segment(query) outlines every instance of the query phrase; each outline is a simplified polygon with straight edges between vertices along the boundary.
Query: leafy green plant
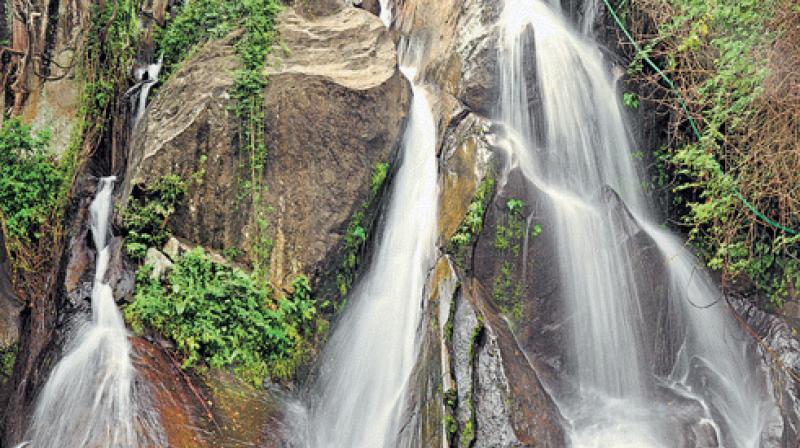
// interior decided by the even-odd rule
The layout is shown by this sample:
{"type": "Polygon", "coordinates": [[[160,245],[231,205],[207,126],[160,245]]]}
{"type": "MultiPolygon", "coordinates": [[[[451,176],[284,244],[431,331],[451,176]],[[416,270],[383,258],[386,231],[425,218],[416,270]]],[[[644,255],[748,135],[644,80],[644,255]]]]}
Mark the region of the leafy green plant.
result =
{"type": "Polygon", "coordinates": [[[626,107],[633,109],[638,109],[640,106],[640,102],[638,97],[635,93],[631,92],[625,92],[623,95],[623,102],[626,107]]]}
{"type": "Polygon", "coordinates": [[[177,175],[166,175],[153,185],[143,186],[137,194],[132,196],[127,208],[122,214],[122,224],[126,240],[126,252],[135,259],[143,259],[148,248],[152,247],[161,248],[171,236],[168,227],[169,219],[174,213],[179,202],[184,196],[187,188],[186,183],[177,175]]]}
{"type": "Polygon", "coordinates": [[[375,205],[379,195],[386,181],[390,167],[388,162],[379,162],[374,166],[370,182],[370,196],[352,216],[345,233],[343,241],[343,250],[342,259],[336,279],[338,292],[343,297],[347,294],[355,278],[359,263],[359,255],[363,249],[368,239],[368,226],[365,221],[367,212],[375,205]]]}
{"type": "Polygon", "coordinates": [[[377,194],[378,192],[385,182],[391,165],[387,162],[381,162],[374,165],[373,172],[371,178],[371,190],[373,195],[377,194]]]}
{"type": "MultiPolygon", "coordinates": [[[[788,98],[782,86],[800,59],[800,50],[793,44],[800,36],[800,18],[790,10],[791,0],[744,1],[722,0],[711,2],[699,0],[637,0],[639,21],[648,20],[658,26],[657,36],[641,35],[643,52],[637,56],[630,67],[641,73],[643,56],[648,56],[657,62],[667,77],[674,81],[681,98],[674,101],[673,122],[669,125],[671,146],[657,151],[653,185],[660,188],[675,216],[688,229],[691,241],[712,268],[723,271],[725,281],[748,276],[756,288],[778,305],[791,296],[800,297],[797,278],[798,250],[792,235],[778,228],[800,229],[800,199],[796,193],[800,184],[794,153],[800,105],[788,98]],[[696,125],[688,122],[687,114],[691,116],[696,125]]],[[[647,73],[640,77],[647,83],[654,79],[647,73]]],[[[633,31],[645,29],[635,21],[633,31]]]]}
{"type": "Polygon", "coordinates": [[[146,327],[153,328],[176,343],[184,357],[183,368],[216,368],[233,367],[237,373],[257,384],[267,377],[290,378],[296,367],[306,359],[310,350],[308,340],[312,335],[317,312],[308,279],[301,275],[293,280],[291,293],[284,297],[277,297],[271,289],[262,287],[254,276],[240,270],[213,263],[201,249],[197,247],[176,260],[166,282],[151,278],[152,266],[143,265],[137,273],[137,288],[133,303],[125,308],[125,316],[134,331],[142,333],[146,327]]]}
{"type": "Polygon", "coordinates": [[[18,346],[13,346],[5,349],[0,349],[0,385],[3,385],[12,375],[18,352],[18,346]]]}
{"type": "Polygon", "coordinates": [[[506,204],[507,214],[505,224],[498,223],[496,227],[495,238],[495,248],[499,250],[506,250],[511,249],[515,257],[519,256],[521,251],[521,245],[525,230],[525,221],[523,214],[524,202],[518,199],[509,199],[506,204]]]}
{"type": "Polygon", "coordinates": [[[48,132],[33,133],[30,127],[24,124],[17,118],[5,120],[0,134],[0,218],[7,237],[12,246],[21,244],[28,246],[35,244],[42,235],[42,229],[59,205],[59,194],[65,181],[63,170],[54,154],[48,150],[49,136],[48,132]]]}
{"type": "Polygon", "coordinates": [[[495,182],[492,176],[487,175],[480,183],[470,204],[463,222],[456,232],[451,238],[450,242],[455,248],[464,247],[472,244],[477,237],[482,232],[487,208],[491,198],[495,182]]]}

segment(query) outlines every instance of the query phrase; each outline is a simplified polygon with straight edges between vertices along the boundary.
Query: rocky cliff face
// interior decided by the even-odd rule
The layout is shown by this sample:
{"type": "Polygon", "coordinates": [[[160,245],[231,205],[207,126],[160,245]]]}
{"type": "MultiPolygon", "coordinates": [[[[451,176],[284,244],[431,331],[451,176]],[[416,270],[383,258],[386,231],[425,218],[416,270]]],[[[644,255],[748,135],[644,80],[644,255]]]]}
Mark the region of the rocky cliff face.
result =
{"type": "MultiPolygon", "coordinates": [[[[264,92],[268,154],[264,176],[270,233],[275,246],[271,254],[271,281],[281,288],[294,274],[310,274],[315,278],[331,269],[348,220],[367,198],[374,164],[393,161],[409,98],[408,88],[398,71],[392,38],[375,16],[357,8],[346,8],[333,15],[308,19],[289,9],[280,16],[278,27],[282,42],[268,63],[269,84],[264,92]]],[[[248,160],[239,143],[240,131],[228,94],[238,62],[229,40],[209,43],[166,82],[144,118],[130,156],[124,189],[126,195],[171,173],[194,180],[184,203],[179,206],[171,228],[179,239],[216,250],[238,248],[250,253],[259,234],[253,226],[252,209],[242,166],[248,160]]]]}
{"type": "Polygon", "coordinates": [[[560,413],[543,388],[540,376],[547,372],[537,365],[541,361],[527,357],[511,328],[512,322],[506,318],[491,295],[505,258],[493,249],[496,216],[505,209],[505,196],[494,197],[498,188],[490,189],[485,227],[467,247],[457,248],[450,242],[471,209],[480,185],[487,182],[501,187],[505,195],[516,186],[497,176],[503,171],[504,156],[494,145],[496,129],[492,122],[499,88],[499,75],[497,68],[498,18],[502,2],[480,2],[468,0],[447,0],[434,4],[413,0],[398,1],[397,27],[406,34],[427,44],[426,65],[422,71],[425,80],[437,87],[440,151],[440,246],[449,256],[441,260],[431,279],[426,338],[434,338],[429,344],[438,348],[417,372],[427,372],[430,381],[443,381],[443,392],[434,398],[442,404],[439,409],[417,407],[415,415],[424,415],[429,422],[437,412],[444,414],[445,423],[443,431],[421,431],[422,446],[435,446],[444,438],[450,446],[561,446],[565,444],[560,413]],[[429,363],[439,361],[438,369],[432,369],[429,363]]]}
{"type": "MultiPolygon", "coordinates": [[[[267,64],[268,85],[264,91],[266,138],[268,153],[264,174],[264,207],[268,207],[269,237],[274,243],[270,256],[270,281],[277,288],[284,288],[296,274],[306,274],[317,285],[334,275],[340,263],[339,249],[350,218],[370,196],[372,171],[377,163],[393,162],[409,102],[409,87],[398,71],[394,40],[377,17],[362,9],[319,5],[315,9],[289,8],[279,16],[277,27],[282,45],[274,50],[267,64]]],[[[234,101],[228,96],[239,61],[229,39],[207,43],[164,84],[138,127],[122,189],[122,206],[145,187],[172,173],[191,181],[185,198],[170,221],[171,231],[186,246],[202,246],[219,252],[235,247],[250,255],[261,236],[253,223],[254,204],[249,200],[249,171],[242,172],[249,155],[241,148],[239,120],[231,110],[234,101]]],[[[167,429],[170,446],[209,446],[280,442],[280,411],[275,397],[235,383],[210,380],[201,386],[216,398],[212,411],[203,410],[190,390],[157,394],[172,424],[167,429]],[[255,408],[241,413],[225,397],[238,388],[247,391],[255,408]],[[212,433],[210,437],[201,433],[186,434],[176,422],[187,421],[212,433]],[[209,412],[222,424],[221,437],[205,414],[209,412]]],[[[147,349],[143,370],[150,371],[152,362],[165,363],[160,350],[147,349]]],[[[156,375],[149,375],[158,391],[176,390],[163,382],[156,375]]]]}
{"type": "MultiPolygon", "coordinates": [[[[538,203],[526,203],[518,216],[509,214],[508,201],[537,194],[518,172],[505,170],[505,155],[494,145],[503,128],[492,122],[498,89],[497,56],[499,1],[463,0],[397,0],[395,26],[404,37],[427,43],[421,76],[432,92],[439,133],[438,150],[440,176],[439,259],[428,281],[419,350],[402,438],[409,446],[564,447],[564,419],[545,389],[555,376],[571,368],[561,349],[567,341],[559,280],[554,268],[555,246],[546,230],[539,236],[535,226],[548,227],[538,203]],[[483,187],[487,198],[481,212],[482,229],[464,246],[452,243],[483,187]],[[509,246],[496,243],[498,233],[510,239],[509,246]]],[[[377,17],[378,1],[298,0],[279,17],[280,46],[274,50],[266,69],[270,82],[263,92],[268,155],[263,177],[269,229],[271,282],[283,289],[295,274],[305,273],[318,288],[326,288],[340,263],[344,233],[350,220],[370,195],[370,179],[375,163],[393,162],[409,102],[409,88],[397,69],[396,35],[385,29],[377,17]]],[[[230,92],[239,63],[231,38],[206,43],[160,87],[135,133],[119,195],[120,210],[145,187],[172,173],[190,181],[188,193],[170,223],[172,233],[186,246],[203,246],[217,252],[236,247],[251,257],[261,235],[253,225],[255,211],[242,167],[249,160],[241,142],[240,119],[232,112],[230,92]]],[[[283,446],[291,435],[283,432],[281,391],[254,390],[223,374],[200,379],[181,370],[167,343],[135,339],[136,365],[159,412],[167,443],[172,447],[283,446]]],[[[70,313],[86,308],[94,256],[85,234],[85,205],[93,193],[86,178],[79,191],[68,253],[57,293],[22,330],[23,341],[49,334],[57,346],[70,313]]],[[[800,424],[797,383],[799,341],[788,323],[743,302],[737,308],[764,342],[761,353],[769,365],[777,365],[771,375],[791,432],[800,424]]],[[[52,128],[57,147],[67,147],[81,82],[69,74],[60,79],[32,84],[20,105],[27,120],[52,128]]],[[[27,410],[53,359],[41,346],[26,361],[31,379],[6,392],[17,397],[6,420],[6,442],[17,441],[24,425],[27,410]]],[[[50,40],[54,62],[68,67],[77,33],[86,27],[86,2],[58,1],[58,20],[50,40]]],[[[4,252],[0,252],[0,348],[15,342],[20,308],[4,270],[4,252]]],[[[646,312],[648,324],[661,329],[674,316],[663,297],[665,285],[641,284],[639,289],[651,291],[646,312]]],[[[673,363],[679,344],[664,333],[647,340],[653,355],[648,360],[654,371],[664,373],[673,363]]],[[[654,279],[663,266],[650,239],[632,224],[627,236],[641,264],[651,267],[654,279]]],[[[133,274],[117,243],[112,269],[116,289],[129,297],[133,274]]],[[[156,22],[163,21],[171,0],[147,0],[142,8],[156,22]]],[[[649,111],[640,131],[643,139],[658,140],[656,112],[649,111]]],[[[608,211],[625,223],[629,214],[610,191],[605,193],[608,211]]],[[[608,30],[607,16],[597,14],[597,30],[608,30]]],[[[575,15],[585,14],[582,2],[570,2],[575,15]]],[[[532,90],[530,107],[535,111],[537,94],[532,90]]]]}

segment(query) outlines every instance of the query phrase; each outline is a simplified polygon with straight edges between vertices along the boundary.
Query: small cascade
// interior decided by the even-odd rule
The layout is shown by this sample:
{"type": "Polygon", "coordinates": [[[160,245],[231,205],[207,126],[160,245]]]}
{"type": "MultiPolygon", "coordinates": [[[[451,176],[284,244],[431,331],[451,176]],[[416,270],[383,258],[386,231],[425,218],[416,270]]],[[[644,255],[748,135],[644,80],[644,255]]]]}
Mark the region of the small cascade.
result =
{"type": "Polygon", "coordinates": [[[134,392],[135,371],[131,361],[131,347],[122,316],[116,305],[111,288],[104,280],[110,257],[108,242],[111,235],[110,223],[113,207],[114,176],[100,179],[96,196],[90,207],[91,231],[97,253],[95,274],[91,299],[92,313],[91,320],[78,327],[66,349],[66,354],[56,366],[39,396],[31,424],[26,434],[27,441],[20,445],[32,448],[103,448],[107,447],[136,448],[143,445],[137,433],[140,424],[134,392]]]}
{"type": "Polygon", "coordinates": [[[611,71],[597,45],[586,35],[596,19],[584,10],[583,33],[563,19],[558,0],[505,0],[499,60],[502,85],[498,116],[507,129],[505,143],[514,165],[539,191],[534,200],[541,203],[555,245],[560,284],[561,305],[569,330],[562,378],[551,389],[571,427],[567,430],[573,447],[640,447],[707,446],[715,440],[725,447],[748,448],[758,447],[779,418],[764,375],[754,357],[754,346],[732,319],[723,300],[697,260],[673,237],[652,223],[650,205],[640,186],[640,176],[631,154],[631,142],[611,71]],[[665,263],[663,284],[669,285],[668,300],[672,319],[660,330],[648,324],[646,302],[655,293],[641,286],[653,280],[632,251],[632,226],[649,235],[665,263]],[[671,374],[655,371],[646,341],[654,339],[658,330],[666,332],[679,348],[671,374]],[[536,86],[528,86],[525,56],[535,47],[536,86]],[[542,101],[532,114],[527,92],[537,86],[542,101]],[[697,308],[692,303],[714,304],[697,308]]]}
{"type": "MultiPolygon", "coordinates": [[[[435,123],[425,89],[415,83],[416,67],[405,62],[401,70],[412,84],[413,95],[409,121],[403,142],[399,169],[394,180],[384,225],[369,268],[350,294],[348,307],[339,321],[321,359],[319,378],[310,391],[311,399],[305,422],[305,437],[300,446],[312,448],[365,448],[398,446],[399,420],[405,402],[409,377],[416,360],[418,333],[423,311],[422,299],[427,276],[433,262],[437,224],[438,190],[435,123]]],[[[416,49],[412,48],[404,61],[414,58],[416,49]]]]}
{"type": "Polygon", "coordinates": [[[380,18],[383,22],[386,27],[388,27],[391,25],[392,17],[392,9],[391,0],[380,0],[380,18]]]}
{"type": "Polygon", "coordinates": [[[127,91],[125,95],[130,97],[131,107],[134,119],[132,128],[134,129],[144,115],[146,108],[150,90],[159,81],[159,77],[163,62],[163,54],[157,62],[140,66],[134,72],[134,76],[136,84],[127,91]]]}

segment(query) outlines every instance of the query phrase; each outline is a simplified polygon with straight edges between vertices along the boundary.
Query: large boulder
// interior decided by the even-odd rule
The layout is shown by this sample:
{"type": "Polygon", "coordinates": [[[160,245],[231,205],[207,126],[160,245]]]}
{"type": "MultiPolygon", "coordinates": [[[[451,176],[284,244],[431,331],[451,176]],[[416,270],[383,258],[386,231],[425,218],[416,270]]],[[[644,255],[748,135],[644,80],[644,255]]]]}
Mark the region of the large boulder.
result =
{"type": "MultiPolygon", "coordinates": [[[[271,259],[271,281],[280,287],[294,274],[305,273],[313,275],[329,269],[350,217],[369,196],[371,174],[375,163],[392,161],[409,102],[409,90],[397,67],[395,47],[389,34],[376,16],[358,8],[346,8],[333,15],[309,20],[289,8],[277,19],[282,49],[276,48],[266,70],[270,82],[264,92],[268,155],[264,172],[265,206],[269,208],[269,236],[274,243],[271,259]]],[[[192,180],[185,201],[179,205],[171,225],[173,233],[181,239],[213,249],[239,248],[251,254],[262,235],[255,229],[252,206],[247,185],[249,171],[240,167],[249,160],[240,144],[240,122],[231,109],[230,91],[238,61],[231,39],[208,43],[169,79],[149,108],[130,154],[124,190],[127,196],[171,173],[192,180]]]]}

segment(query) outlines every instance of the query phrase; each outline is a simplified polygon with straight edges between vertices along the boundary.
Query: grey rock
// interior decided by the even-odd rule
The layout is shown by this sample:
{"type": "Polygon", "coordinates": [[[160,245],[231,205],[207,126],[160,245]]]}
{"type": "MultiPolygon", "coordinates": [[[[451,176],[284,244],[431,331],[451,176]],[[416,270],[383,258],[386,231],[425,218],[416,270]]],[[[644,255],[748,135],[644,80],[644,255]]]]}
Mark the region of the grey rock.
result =
{"type": "Polygon", "coordinates": [[[151,278],[155,280],[159,280],[163,279],[172,267],[173,264],[168,257],[158,250],[154,248],[148,248],[144,262],[147,265],[152,266],[151,278]]]}

